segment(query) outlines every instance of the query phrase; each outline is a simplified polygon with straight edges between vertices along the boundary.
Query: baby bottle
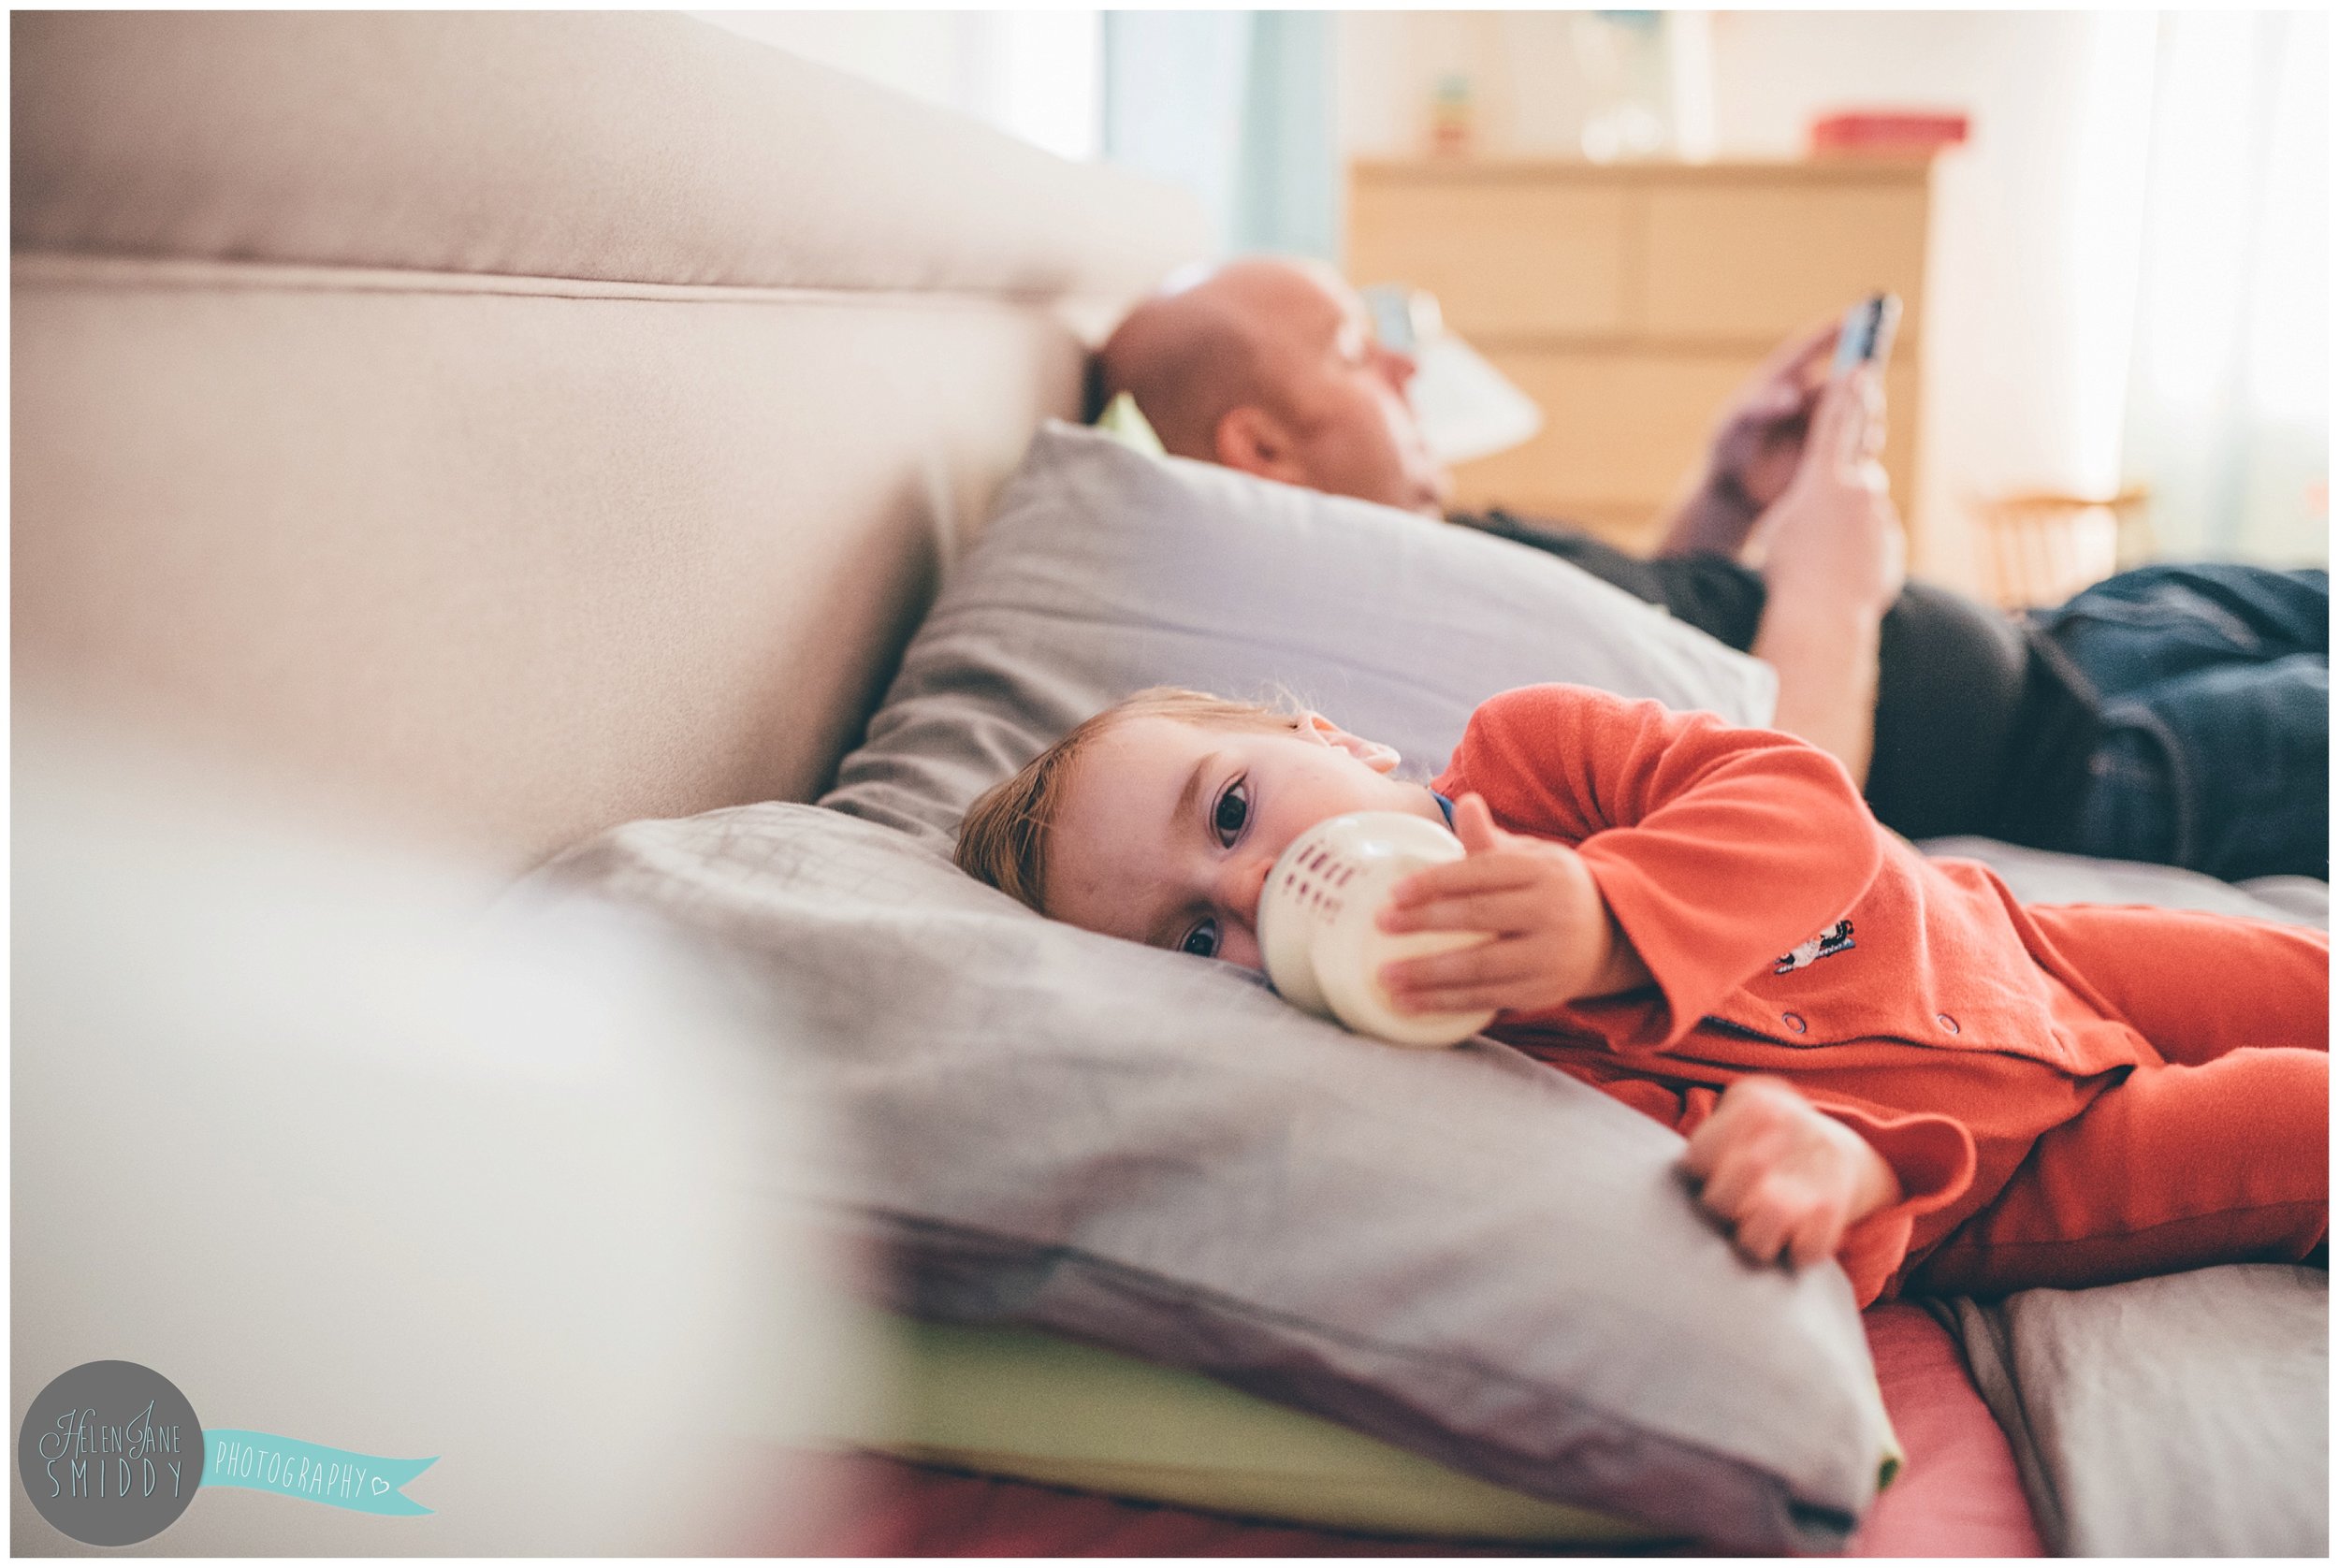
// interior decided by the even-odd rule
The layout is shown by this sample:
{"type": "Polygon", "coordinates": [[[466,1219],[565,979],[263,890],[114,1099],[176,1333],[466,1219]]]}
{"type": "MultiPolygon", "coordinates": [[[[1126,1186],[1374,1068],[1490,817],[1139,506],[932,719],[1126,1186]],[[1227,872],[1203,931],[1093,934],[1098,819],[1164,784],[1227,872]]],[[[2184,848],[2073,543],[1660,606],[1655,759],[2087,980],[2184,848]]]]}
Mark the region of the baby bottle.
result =
{"type": "Polygon", "coordinates": [[[1299,836],[1280,856],[1267,878],[1257,914],[1257,931],[1268,977],[1278,993],[1296,1006],[1390,1043],[1416,1048],[1450,1047],[1487,1026],[1495,1012],[1406,1013],[1396,1010],[1377,977],[1383,964],[1477,944],[1489,939],[1489,934],[1459,931],[1388,933],[1379,929],[1376,917],[1395,885],[1417,869],[1464,858],[1464,846],[1446,829],[1421,817],[1397,812],[1359,812],[1329,819],[1299,836]]]}

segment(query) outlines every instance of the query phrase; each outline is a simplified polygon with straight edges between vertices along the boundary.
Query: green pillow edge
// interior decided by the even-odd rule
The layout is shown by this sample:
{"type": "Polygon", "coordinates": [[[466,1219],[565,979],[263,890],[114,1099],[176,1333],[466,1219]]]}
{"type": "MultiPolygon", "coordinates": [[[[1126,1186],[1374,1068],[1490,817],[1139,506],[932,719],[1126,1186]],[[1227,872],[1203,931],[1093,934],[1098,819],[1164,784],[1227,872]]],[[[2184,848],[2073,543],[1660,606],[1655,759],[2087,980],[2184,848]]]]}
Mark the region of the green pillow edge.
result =
{"type": "Polygon", "coordinates": [[[1130,393],[1124,391],[1117,394],[1099,415],[1092,428],[1145,456],[1162,457],[1167,456],[1166,448],[1130,393]]]}
{"type": "Polygon", "coordinates": [[[893,1398],[874,1407],[852,1445],[918,1462],[1278,1522],[1380,1533],[1494,1541],[1640,1544],[1669,1539],[1649,1527],[1514,1492],[1309,1414],[1258,1399],[1205,1377],[1031,1329],[935,1324],[873,1312],[869,1327],[894,1370],[893,1398]]]}

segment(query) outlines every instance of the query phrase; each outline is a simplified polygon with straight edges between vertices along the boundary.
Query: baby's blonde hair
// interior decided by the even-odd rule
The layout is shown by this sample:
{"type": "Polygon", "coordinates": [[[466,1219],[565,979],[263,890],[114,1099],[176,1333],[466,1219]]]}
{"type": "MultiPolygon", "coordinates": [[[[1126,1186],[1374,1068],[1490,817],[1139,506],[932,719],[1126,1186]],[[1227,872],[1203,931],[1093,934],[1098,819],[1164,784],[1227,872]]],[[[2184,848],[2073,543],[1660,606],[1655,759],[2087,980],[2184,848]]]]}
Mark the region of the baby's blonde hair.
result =
{"type": "Polygon", "coordinates": [[[1223,698],[1185,689],[1157,686],[1136,693],[1091,717],[1039,755],[1012,777],[984,792],[967,811],[961,825],[954,859],[962,869],[1044,914],[1049,838],[1077,762],[1085,748],[1115,725],[1132,718],[1162,718],[1199,726],[1247,731],[1300,731],[1308,720],[1303,711],[1223,698]]]}

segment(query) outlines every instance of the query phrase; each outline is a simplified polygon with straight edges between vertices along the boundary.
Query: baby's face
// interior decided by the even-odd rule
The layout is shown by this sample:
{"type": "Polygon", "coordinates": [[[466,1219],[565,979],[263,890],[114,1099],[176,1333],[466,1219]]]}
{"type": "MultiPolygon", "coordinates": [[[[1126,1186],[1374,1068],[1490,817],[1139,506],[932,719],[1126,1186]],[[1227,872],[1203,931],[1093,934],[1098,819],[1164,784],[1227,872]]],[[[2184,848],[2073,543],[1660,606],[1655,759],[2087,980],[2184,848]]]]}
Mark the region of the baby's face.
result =
{"type": "Polygon", "coordinates": [[[1072,770],[1047,850],[1047,914],[1083,928],[1258,968],[1256,913],[1266,877],[1282,850],[1306,830],[1331,817],[1362,810],[1403,810],[1444,823],[1443,813],[1428,788],[1388,777],[1398,756],[1314,717],[1300,733],[1207,728],[1160,717],[1131,718],[1111,726],[1088,745],[1072,770]]]}

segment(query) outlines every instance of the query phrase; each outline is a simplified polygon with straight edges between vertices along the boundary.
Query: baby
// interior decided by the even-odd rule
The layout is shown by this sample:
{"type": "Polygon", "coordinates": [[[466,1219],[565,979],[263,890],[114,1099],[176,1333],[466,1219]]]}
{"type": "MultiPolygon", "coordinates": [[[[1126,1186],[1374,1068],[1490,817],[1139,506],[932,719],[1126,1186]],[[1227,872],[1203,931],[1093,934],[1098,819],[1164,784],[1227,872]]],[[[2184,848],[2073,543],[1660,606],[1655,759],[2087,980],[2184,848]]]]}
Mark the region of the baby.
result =
{"type": "Polygon", "coordinates": [[[1401,1010],[1501,1010],[1490,1034],[1682,1131],[1700,1198],[1755,1262],[1840,1260],[1863,1304],[1903,1289],[1990,1294],[2035,1285],[2081,1286],[2222,1261],[2323,1259],[2327,1226],[2328,937],[2245,919],[2135,907],[2024,907],[1985,865],[1926,858],[1877,824],[1838,762],[1798,739],[1569,686],[1504,692],[1477,708],[1446,772],[1430,787],[1396,778],[1397,754],[1322,718],[1159,688],[1097,715],[973,806],[961,830],[959,864],[1043,913],[1097,932],[1258,968],[1256,914],[1269,869],[1296,836],[1335,814],[1389,809],[1451,824],[1468,853],[1399,883],[1383,928],[1489,933],[1479,945],[1387,965],[1380,978],[1401,1010]]]}

